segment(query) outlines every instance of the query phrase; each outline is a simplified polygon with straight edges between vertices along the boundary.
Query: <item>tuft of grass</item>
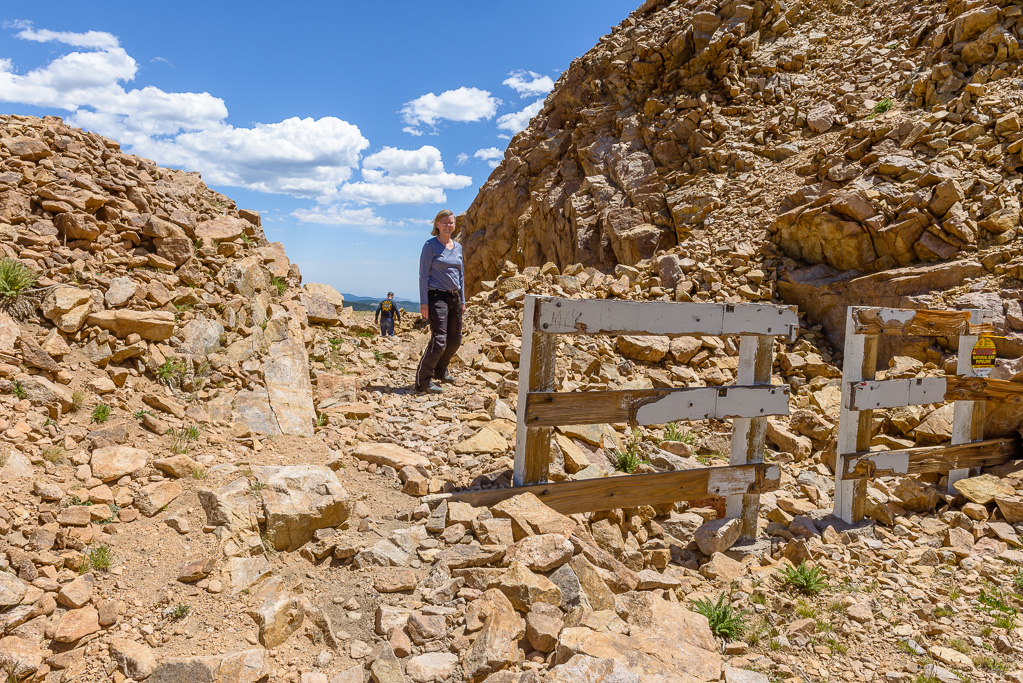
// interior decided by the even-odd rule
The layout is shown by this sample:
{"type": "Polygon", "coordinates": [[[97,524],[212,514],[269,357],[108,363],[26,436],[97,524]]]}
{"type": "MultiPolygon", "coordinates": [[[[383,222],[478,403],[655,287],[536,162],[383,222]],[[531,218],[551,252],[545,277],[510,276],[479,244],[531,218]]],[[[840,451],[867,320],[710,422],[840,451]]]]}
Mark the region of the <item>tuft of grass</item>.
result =
{"type": "Polygon", "coordinates": [[[892,98],[887,97],[875,104],[871,111],[875,114],[882,114],[887,112],[891,110],[894,104],[892,98]]]}
{"type": "Polygon", "coordinates": [[[736,611],[726,600],[726,593],[721,593],[715,603],[708,598],[693,602],[693,611],[707,617],[712,633],[716,636],[729,640],[733,640],[739,637],[747,626],[746,611],[736,611]]]}
{"type": "Polygon", "coordinates": [[[14,396],[20,400],[27,398],[27,393],[23,386],[16,380],[12,380],[11,385],[12,385],[11,392],[14,396]]]}
{"type": "Polygon", "coordinates": [[[109,419],[111,412],[111,408],[105,404],[99,403],[93,410],[91,416],[91,422],[100,424],[109,419]]]}
{"type": "Polygon", "coordinates": [[[952,649],[964,654],[968,654],[971,649],[968,643],[964,640],[960,638],[953,638],[948,641],[947,645],[952,649]]]}
{"type": "Polygon", "coordinates": [[[796,567],[785,567],[780,571],[787,584],[807,594],[818,594],[829,585],[819,567],[809,567],[804,560],[796,567]]]}
{"type": "Polygon", "coordinates": [[[90,567],[99,571],[108,571],[113,562],[113,553],[108,544],[104,544],[89,550],[87,554],[87,562],[82,566],[90,567]]]}
{"type": "Polygon", "coordinates": [[[945,605],[940,605],[935,608],[935,615],[939,617],[950,617],[955,614],[955,610],[949,606],[945,605]]]}
{"type": "Polygon", "coordinates": [[[199,436],[199,431],[197,427],[193,425],[191,426],[168,430],[173,438],[170,449],[173,454],[187,454],[189,450],[191,442],[197,440],[199,436]]]}
{"type": "Polygon", "coordinates": [[[828,637],[823,641],[834,653],[842,655],[846,654],[848,651],[848,646],[839,641],[833,637],[828,637]]]}
{"type": "Polygon", "coordinates": [[[157,369],[156,373],[159,380],[169,386],[174,386],[179,384],[184,377],[186,371],[184,362],[180,359],[174,358],[167,358],[157,369]]]}
{"type": "Polygon", "coordinates": [[[192,478],[198,480],[204,480],[208,478],[208,469],[200,467],[198,468],[193,468],[191,472],[192,478]]]}
{"type": "Polygon", "coordinates": [[[972,658],[972,660],[975,666],[1002,674],[1007,673],[1010,669],[1009,665],[1001,660],[991,655],[980,655],[972,658]]]}
{"type": "Polygon", "coordinates": [[[51,463],[57,464],[65,461],[65,452],[63,447],[53,445],[55,446],[50,446],[43,449],[41,455],[44,460],[51,463]]]}
{"type": "Polygon", "coordinates": [[[328,420],[327,415],[321,412],[316,414],[315,427],[322,427],[326,425],[328,420]]]}
{"type": "Polygon", "coordinates": [[[1023,568],[1015,573],[1013,580],[1013,584],[1016,590],[1023,592],[1023,568]]]}
{"type": "Polygon", "coordinates": [[[277,291],[278,295],[283,295],[287,291],[288,287],[288,283],[284,278],[277,276],[273,276],[271,280],[271,284],[277,291]]]}
{"type": "Polygon", "coordinates": [[[18,260],[6,257],[0,260],[0,309],[8,308],[16,304],[36,282],[38,276],[18,260]]]}
{"type": "Polygon", "coordinates": [[[86,395],[84,391],[80,390],[76,390],[72,392],[72,403],[71,412],[77,412],[84,406],[86,395]]]}
{"type": "Polygon", "coordinates": [[[667,441],[676,441],[692,445],[696,440],[696,435],[690,430],[683,427],[677,422],[672,422],[665,426],[663,439],[667,441]]]}
{"type": "Polygon", "coordinates": [[[1015,620],[1011,617],[1005,614],[996,616],[995,615],[994,622],[995,627],[1011,631],[1015,628],[1015,620]]]}
{"type": "Polygon", "coordinates": [[[132,417],[138,421],[142,421],[142,420],[145,415],[154,416],[154,415],[151,411],[144,409],[134,412],[132,417]]]}
{"type": "Polygon", "coordinates": [[[382,352],[378,350],[373,350],[373,354],[375,362],[379,363],[384,361],[384,357],[382,352]]]}
{"type": "Polygon", "coordinates": [[[257,243],[253,238],[243,232],[240,238],[241,242],[247,246],[253,246],[257,243]]]}
{"type": "Polygon", "coordinates": [[[941,680],[934,675],[921,673],[914,679],[913,683],[941,683],[941,680]]]}
{"type": "Polygon", "coordinates": [[[261,491],[266,487],[265,483],[257,481],[251,481],[250,484],[250,490],[255,491],[261,491]]]}
{"type": "Polygon", "coordinates": [[[0,468],[4,467],[7,463],[9,458],[9,454],[5,452],[0,451],[0,468]]]}
{"type": "Polygon", "coordinates": [[[609,450],[609,455],[616,470],[632,474],[644,460],[639,456],[639,441],[640,433],[638,429],[634,429],[631,437],[623,452],[613,448],[609,450]]]}
{"type": "Polygon", "coordinates": [[[180,604],[175,607],[171,613],[170,617],[172,621],[177,621],[187,617],[190,612],[190,606],[188,605],[180,604]]]}
{"type": "Polygon", "coordinates": [[[750,598],[752,603],[762,605],[766,605],[767,601],[767,597],[765,593],[753,593],[750,598]]]}
{"type": "Polygon", "coordinates": [[[817,619],[820,615],[820,610],[814,605],[803,600],[798,600],[794,612],[801,618],[808,618],[817,619]]]}

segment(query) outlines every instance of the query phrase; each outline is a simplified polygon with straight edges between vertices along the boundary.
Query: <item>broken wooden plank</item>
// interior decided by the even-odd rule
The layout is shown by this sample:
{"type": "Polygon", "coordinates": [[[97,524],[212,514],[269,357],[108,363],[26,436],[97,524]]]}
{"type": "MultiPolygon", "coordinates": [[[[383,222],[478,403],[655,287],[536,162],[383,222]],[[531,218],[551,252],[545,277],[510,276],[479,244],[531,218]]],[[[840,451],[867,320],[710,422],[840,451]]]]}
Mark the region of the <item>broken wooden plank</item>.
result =
{"type": "Polygon", "coordinates": [[[735,334],[784,335],[793,340],[798,328],[798,317],[794,308],[763,304],[728,304],[620,301],[616,300],[585,300],[540,298],[537,330],[550,334],[667,335],[724,335],[735,334]]]}
{"type": "Polygon", "coordinates": [[[987,400],[998,401],[1014,405],[1023,405],[1023,382],[977,377],[961,376],[951,376],[947,378],[946,400],[966,400],[970,401],[987,400]]]}
{"type": "Polygon", "coordinates": [[[444,494],[446,500],[465,502],[477,507],[491,506],[503,500],[525,493],[532,493],[548,506],[563,514],[636,507],[712,497],[742,494],[761,493],[777,490],[780,480],[780,468],[775,463],[754,464],[646,474],[640,474],[483,490],[475,490],[444,494]]]}
{"type": "Polygon", "coordinates": [[[759,386],[696,387],[662,389],[602,391],[590,392],[529,392],[526,399],[525,426],[530,427],[553,426],[572,424],[627,423],[635,425],[665,424],[679,420],[691,420],[765,417],[769,415],[788,415],[788,385],[763,385],[759,386]]]}
{"type": "Polygon", "coordinates": [[[860,479],[881,476],[908,475],[930,472],[944,472],[956,469],[964,469],[997,465],[1023,457],[1023,447],[1019,438],[1003,438],[959,444],[953,444],[887,451],[849,453],[840,455],[843,480],[860,479]]]}
{"type": "Polygon", "coordinates": [[[946,393],[946,377],[927,377],[923,378],[897,379],[857,382],[852,385],[849,399],[851,403],[849,407],[853,410],[860,410],[899,407],[944,402],[946,393]]]}
{"type": "Polygon", "coordinates": [[[994,332],[991,323],[972,321],[969,311],[856,307],[854,315],[854,333],[876,335],[957,336],[964,334],[981,334],[994,332]]]}
{"type": "Polygon", "coordinates": [[[547,480],[551,458],[550,445],[553,430],[548,426],[528,425],[525,420],[526,395],[531,391],[549,391],[555,387],[556,338],[536,331],[537,296],[526,296],[523,317],[522,349],[519,366],[516,439],[516,447],[513,469],[513,482],[518,486],[547,480]]]}

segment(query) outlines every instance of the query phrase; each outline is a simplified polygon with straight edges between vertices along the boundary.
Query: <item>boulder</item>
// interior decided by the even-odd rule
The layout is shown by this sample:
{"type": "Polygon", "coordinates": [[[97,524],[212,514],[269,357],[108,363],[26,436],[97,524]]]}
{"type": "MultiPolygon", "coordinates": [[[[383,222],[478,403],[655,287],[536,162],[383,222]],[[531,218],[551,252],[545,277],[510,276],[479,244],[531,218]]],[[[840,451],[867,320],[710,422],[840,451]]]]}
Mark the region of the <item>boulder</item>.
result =
{"type": "Polygon", "coordinates": [[[121,672],[128,678],[141,681],[149,677],[156,668],[156,658],[152,649],[147,645],[121,637],[111,639],[109,646],[110,655],[121,672]]]}
{"type": "Polygon", "coordinates": [[[167,311],[138,311],[121,309],[102,311],[88,316],[88,324],[100,327],[111,332],[117,337],[122,339],[131,334],[137,334],[144,339],[151,341],[165,341],[171,338],[175,325],[174,313],[167,311]]]}
{"type": "Polygon", "coordinates": [[[265,486],[260,493],[266,517],[267,536],[277,551],[294,551],[311,539],[315,530],[340,526],[347,518],[351,509],[348,495],[333,471],[324,466],[308,465],[266,466],[252,468],[256,480],[265,486]]]}
{"type": "Polygon", "coordinates": [[[28,680],[40,667],[43,663],[43,652],[37,644],[28,639],[12,635],[0,639],[0,671],[6,676],[12,677],[14,681],[28,680]]]}
{"type": "Polygon", "coordinates": [[[52,289],[43,299],[41,307],[44,316],[53,322],[62,331],[66,333],[76,332],[86,321],[92,309],[91,291],[64,285],[52,289]]]}
{"type": "MultiPolygon", "coordinates": [[[[305,616],[305,612],[301,599],[279,587],[269,592],[258,607],[247,612],[254,620],[258,629],[259,642],[267,649],[272,649],[283,643],[296,631],[301,627],[305,616]]],[[[279,578],[273,580],[279,582],[279,578]]]]}
{"type": "Polygon", "coordinates": [[[352,455],[361,460],[372,463],[389,466],[399,471],[407,466],[431,468],[432,464],[427,457],[415,453],[396,444],[368,442],[362,443],[353,451],[352,455]]]}
{"type": "Polygon", "coordinates": [[[194,681],[198,683],[257,683],[269,679],[274,669],[272,662],[265,649],[256,648],[222,655],[202,656],[193,656],[165,659],[160,662],[150,677],[146,679],[147,683],[181,683],[185,681],[194,681]]]}
{"type": "Polygon", "coordinates": [[[194,231],[197,238],[202,239],[204,243],[225,242],[232,242],[240,239],[245,232],[248,222],[240,218],[228,215],[224,215],[196,224],[194,231]]]}
{"type": "Polygon", "coordinates": [[[131,447],[118,445],[99,448],[93,451],[90,462],[93,476],[105,482],[116,480],[121,477],[141,469],[151,460],[152,456],[148,451],[131,447]]]}
{"type": "Polygon", "coordinates": [[[726,518],[713,520],[704,524],[698,528],[694,535],[694,539],[702,552],[710,557],[716,553],[722,553],[732,546],[739,538],[741,531],[741,520],[737,518],[726,518]]]}
{"type": "Polygon", "coordinates": [[[661,336],[638,336],[622,335],[617,337],[617,350],[627,358],[650,362],[657,362],[662,360],[668,353],[670,346],[669,338],[661,336]]]}

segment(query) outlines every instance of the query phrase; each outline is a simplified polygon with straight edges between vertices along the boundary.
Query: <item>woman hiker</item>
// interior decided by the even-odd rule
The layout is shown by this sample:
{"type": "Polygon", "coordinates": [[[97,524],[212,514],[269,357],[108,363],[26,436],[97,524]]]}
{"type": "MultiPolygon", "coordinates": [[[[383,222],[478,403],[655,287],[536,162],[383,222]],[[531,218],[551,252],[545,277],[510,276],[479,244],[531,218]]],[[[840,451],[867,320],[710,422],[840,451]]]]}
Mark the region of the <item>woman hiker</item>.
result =
{"type": "Polygon", "coordinates": [[[460,345],[462,337],[462,317],[465,306],[464,271],[462,248],[452,237],[456,229],[456,221],[453,212],[445,209],[436,214],[433,224],[432,237],[424,244],[420,261],[420,313],[430,321],[431,339],[417,368],[415,387],[417,392],[442,393],[442,388],[433,382],[434,378],[442,382],[453,382],[454,378],[448,372],[448,364],[460,345]]]}

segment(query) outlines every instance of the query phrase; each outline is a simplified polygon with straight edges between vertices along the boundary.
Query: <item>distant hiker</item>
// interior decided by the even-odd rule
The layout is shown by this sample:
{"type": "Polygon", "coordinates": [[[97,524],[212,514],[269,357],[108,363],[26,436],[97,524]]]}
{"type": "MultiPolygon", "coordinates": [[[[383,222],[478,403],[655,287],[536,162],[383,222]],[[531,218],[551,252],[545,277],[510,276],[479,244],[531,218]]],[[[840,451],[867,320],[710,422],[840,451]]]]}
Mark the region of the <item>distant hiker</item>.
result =
{"type": "Polygon", "coordinates": [[[431,380],[435,378],[442,382],[453,382],[454,378],[448,372],[448,364],[462,342],[462,318],[465,306],[464,271],[462,248],[452,237],[456,229],[456,221],[452,210],[442,210],[436,216],[433,223],[432,237],[424,244],[420,261],[420,314],[429,319],[431,338],[417,369],[415,388],[417,392],[441,393],[442,389],[431,380]]]}
{"type": "Polygon", "coordinates": [[[393,300],[394,292],[388,292],[387,299],[381,301],[375,313],[375,322],[379,320],[381,336],[394,336],[394,330],[395,322],[401,323],[401,311],[395,304],[393,300]]]}

